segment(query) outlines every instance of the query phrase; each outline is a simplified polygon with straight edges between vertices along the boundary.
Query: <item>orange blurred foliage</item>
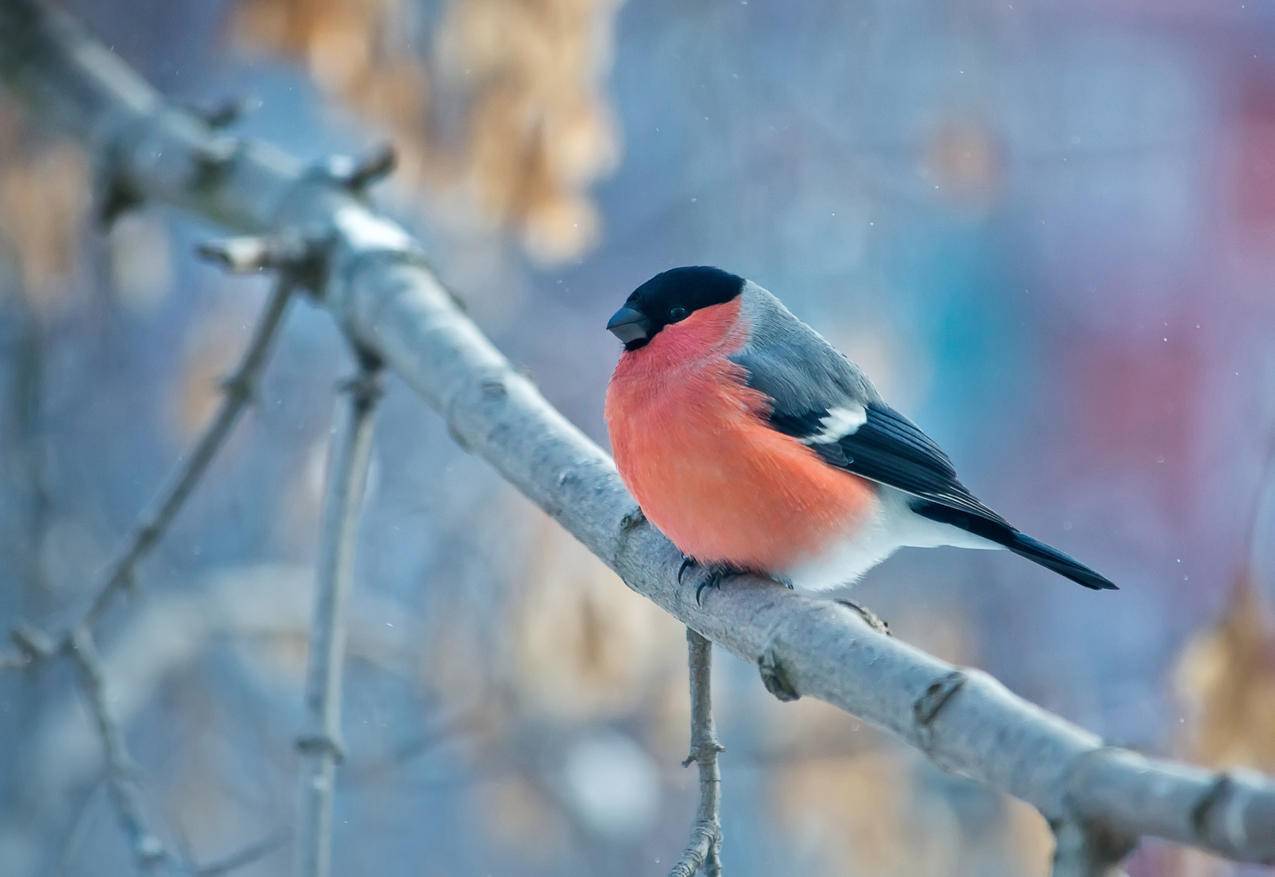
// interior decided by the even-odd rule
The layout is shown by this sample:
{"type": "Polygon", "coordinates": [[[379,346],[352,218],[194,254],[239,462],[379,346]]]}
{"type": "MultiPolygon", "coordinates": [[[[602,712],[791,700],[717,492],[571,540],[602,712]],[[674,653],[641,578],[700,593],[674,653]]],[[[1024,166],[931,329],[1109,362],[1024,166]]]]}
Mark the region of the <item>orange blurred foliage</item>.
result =
{"type": "MultiPolygon", "coordinates": [[[[1249,559],[1236,581],[1222,615],[1213,623],[1195,634],[1184,646],[1174,669],[1174,691],[1188,714],[1183,719],[1185,730],[1176,748],[1187,760],[1220,769],[1242,767],[1270,772],[1275,770],[1275,612],[1257,577],[1255,555],[1267,487],[1259,495],[1250,527],[1247,552],[1249,559]]],[[[1184,848],[1169,852],[1161,868],[1166,877],[1217,877],[1236,872],[1231,864],[1196,850],[1184,848]]],[[[1275,444],[1269,454],[1261,484],[1271,485],[1275,474],[1275,444]]]]}
{"type": "MultiPolygon", "coordinates": [[[[603,77],[610,62],[610,31],[616,0],[458,0],[449,4],[428,45],[413,9],[397,0],[241,0],[232,28],[238,42],[298,59],[322,87],[388,130],[400,151],[402,176],[409,184],[426,185],[443,195],[456,188],[475,207],[478,225],[514,230],[530,256],[546,264],[577,257],[597,238],[598,220],[587,186],[614,167],[619,153],[616,126],[603,92],[603,77]]],[[[446,211],[446,217],[456,222],[458,212],[446,211]]]]}
{"type": "Polygon", "coordinates": [[[1182,748],[1192,759],[1219,768],[1242,766],[1268,771],[1275,770],[1275,613],[1252,575],[1246,572],[1237,582],[1223,617],[1187,642],[1175,671],[1176,692],[1191,713],[1189,735],[1182,748]]]}
{"type": "Polygon", "coordinates": [[[12,258],[17,267],[21,294],[35,311],[46,314],[58,311],[65,303],[76,266],[81,227],[90,205],[91,183],[87,161],[81,149],[64,140],[49,140],[30,131],[9,99],[0,100],[0,251],[12,258]]]}
{"type": "Polygon", "coordinates": [[[976,213],[984,213],[990,206],[1001,188],[1004,171],[1004,157],[995,133],[985,121],[975,116],[956,116],[944,120],[932,133],[924,148],[923,167],[942,195],[976,213]]]}

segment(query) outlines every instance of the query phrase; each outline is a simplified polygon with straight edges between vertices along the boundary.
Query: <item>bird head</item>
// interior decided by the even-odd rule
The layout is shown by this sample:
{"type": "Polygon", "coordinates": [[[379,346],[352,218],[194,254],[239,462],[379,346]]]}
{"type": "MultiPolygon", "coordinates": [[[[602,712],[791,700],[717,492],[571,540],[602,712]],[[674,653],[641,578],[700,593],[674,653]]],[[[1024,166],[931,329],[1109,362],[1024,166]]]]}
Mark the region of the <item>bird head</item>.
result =
{"type": "Polygon", "coordinates": [[[732,301],[740,295],[745,283],[743,278],[714,267],[692,266],[673,268],[656,275],[635,289],[608,322],[607,329],[623,342],[626,351],[636,350],[646,345],[667,326],[681,322],[698,311],[732,301]]]}

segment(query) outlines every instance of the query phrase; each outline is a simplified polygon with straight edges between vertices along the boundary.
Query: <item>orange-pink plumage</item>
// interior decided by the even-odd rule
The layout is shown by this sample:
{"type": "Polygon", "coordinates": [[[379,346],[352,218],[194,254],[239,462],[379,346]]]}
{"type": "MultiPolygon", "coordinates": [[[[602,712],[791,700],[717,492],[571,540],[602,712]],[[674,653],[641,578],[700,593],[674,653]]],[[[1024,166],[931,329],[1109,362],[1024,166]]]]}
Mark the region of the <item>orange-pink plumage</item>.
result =
{"type": "Polygon", "coordinates": [[[769,399],[746,385],[744,371],[727,357],[744,343],[747,334],[738,299],[698,310],[685,320],[666,327],[644,347],[624,353],[615,371],[606,398],[606,417],[618,470],[648,518],[686,554],[702,563],[724,563],[753,570],[781,570],[794,565],[855,528],[875,510],[878,493],[870,482],[822,463],[810,447],[768,427],[769,399]]]}

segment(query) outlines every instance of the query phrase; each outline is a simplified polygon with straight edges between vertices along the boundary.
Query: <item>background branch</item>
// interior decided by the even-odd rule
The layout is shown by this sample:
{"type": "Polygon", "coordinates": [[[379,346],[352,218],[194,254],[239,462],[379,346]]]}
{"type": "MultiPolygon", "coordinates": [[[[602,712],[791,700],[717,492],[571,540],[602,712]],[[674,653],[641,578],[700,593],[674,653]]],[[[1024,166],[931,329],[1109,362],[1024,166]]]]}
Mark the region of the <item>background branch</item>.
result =
{"type": "Polygon", "coordinates": [[[223,395],[216,413],[201,435],[186,460],[180,464],[149,510],[142,514],[130,540],[100,581],[93,601],[81,624],[92,627],[119,591],[131,584],[137,565],[162,538],[204,474],[246,407],[254,398],[258,381],[285,313],[291,292],[292,279],[284,277],[277,283],[254,328],[249,343],[236,368],[222,383],[223,395]]]}
{"type": "Polygon", "coordinates": [[[352,581],[357,524],[369,467],[374,406],[380,392],[376,367],[363,363],[357,376],[344,387],[349,403],[339,406],[328,458],[320,530],[305,701],[310,727],[296,742],[303,756],[300,785],[297,873],[303,877],[325,877],[330,871],[331,835],[336,766],[343,757],[340,731],[343,660],[345,655],[346,613],[352,581]]]}
{"type": "Polygon", "coordinates": [[[721,795],[721,777],[718,754],[724,750],[717,737],[712,713],[711,674],[712,643],[688,626],[686,633],[688,657],[691,720],[690,753],[682,766],[696,763],[699,776],[699,802],[689,844],[680,859],[670,871],[670,877],[692,877],[702,866],[708,877],[720,877],[722,870],[721,856],[722,832],[720,815],[721,795]]]}
{"type": "Polygon", "coordinates": [[[137,565],[160,541],[222,446],[245,408],[255,395],[256,387],[283,318],[291,292],[291,280],[283,279],[278,283],[264,307],[252,332],[249,343],[234,371],[223,382],[223,397],[215,414],[200,436],[188,457],[178,465],[147,511],[140,516],[132,534],[106,569],[89,590],[93,595],[91,603],[83,615],[70,626],[57,647],[31,648],[29,635],[17,635],[24,655],[0,656],[0,668],[27,666],[33,658],[52,655],[60,648],[69,648],[74,631],[92,629],[116,596],[132,583],[137,565]]]}
{"type": "Polygon", "coordinates": [[[197,877],[219,877],[256,862],[280,847],[287,841],[287,833],[279,832],[265,837],[216,861],[200,866],[195,873],[197,877]]]}
{"type": "Polygon", "coordinates": [[[135,775],[122,732],[109,709],[101,665],[91,633],[94,626],[119,592],[131,584],[137,564],[156,546],[222,446],[247,404],[251,401],[291,294],[291,281],[285,278],[276,285],[254,328],[248,345],[233,373],[226,379],[221,404],[187,459],[179,465],[117,556],[90,590],[94,595],[88,608],[57,641],[39,629],[19,626],[9,635],[20,651],[14,655],[0,655],[0,669],[22,668],[64,654],[70,658],[101,743],[110,798],[139,869],[151,872],[166,863],[173,864],[172,857],[145,822],[135,775]]]}
{"type": "Polygon", "coordinates": [[[1221,774],[1103,746],[1101,739],[1015,696],[984,672],[957,668],[870,629],[855,612],[831,602],[793,593],[762,580],[742,578],[720,592],[709,592],[702,607],[675,581],[681,554],[637,514],[608,457],[549,405],[460,311],[425,263],[412,239],[326,175],[307,174],[298,162],[261,143],[238,143],[230,156],[214,147],[219,135],[201,120],[167,105],[143,81],[61,15],[28,0],[11,0],[0,6],[0,70],[40,113],[59,120],[100,156],[111,156],[110,171],[143,196],[184,207],[247,234],[316,227],[327,242],[322,302],[356,341],[375,352],[449,422],[450,431],[620,574],[626,584],[705,636],[747,660],[765,665],[778,691],[820,698],[897,734],[938,763],[1033,803],[1048,819],[1094,826],[1121,837],[1160,836],[1247,861],[1275,860],[1275,783],[1259,774],[1221,774]],[[207,165],[213,152],[224,157],[210,176],[207,165]]]}
{"type": "Polygon", "coordinates": [[[78,683],[102,745],[107,785],[117,817],[128,841],[139,870],[147,872],[157,869],[170,856],[155,833],[149,829],[144,816],[133,763],[126,750],[122,732],[110,711],[100,661],[90,632],[82,626],[73,633],[67,651],[75,670],[78,683]]]}

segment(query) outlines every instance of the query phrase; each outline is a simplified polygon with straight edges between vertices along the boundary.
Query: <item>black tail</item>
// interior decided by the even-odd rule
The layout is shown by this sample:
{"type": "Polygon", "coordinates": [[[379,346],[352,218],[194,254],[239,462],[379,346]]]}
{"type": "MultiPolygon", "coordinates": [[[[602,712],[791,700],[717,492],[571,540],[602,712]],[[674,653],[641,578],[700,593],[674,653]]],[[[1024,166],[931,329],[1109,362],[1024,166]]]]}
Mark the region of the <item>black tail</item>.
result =
{"type": "Polygon", "coordinates": [[[1062,552],[1017,530],[1011,530],[1009,539],[1005,541],[996,540],[1012,551],[1088,588],[1100,590],[1114,590],[1118,587],[1108,579],[1062,552]]]}
{"type": "Polygon", "coordinates": [[[955,509],[927,500],[920,500],[912,504],[913,511],[924,517],[954,526],[1003,546],[1013,552],[1088,588],[1098,590],[1114,590],[1118,587],[1108,579],[1062,552],[1019,531],[1002,521],[985,518],[960,509],[955,509]]]}

